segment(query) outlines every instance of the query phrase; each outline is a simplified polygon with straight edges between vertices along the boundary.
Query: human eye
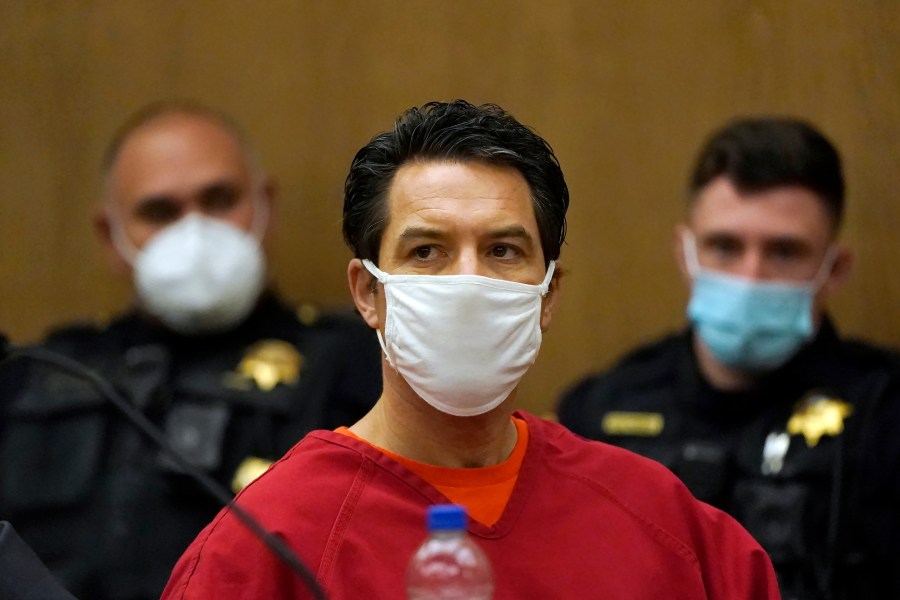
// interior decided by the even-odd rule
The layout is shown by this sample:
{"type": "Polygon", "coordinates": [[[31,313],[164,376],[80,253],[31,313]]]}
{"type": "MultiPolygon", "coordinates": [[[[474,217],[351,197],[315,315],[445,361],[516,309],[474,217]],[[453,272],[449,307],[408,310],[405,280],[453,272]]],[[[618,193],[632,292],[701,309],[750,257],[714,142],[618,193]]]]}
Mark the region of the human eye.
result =
{"type": "Polygon", "coordinates": [[[768,250],[768,254],[773,260],[784,263],[788,263],[796,261],[804,257],[806,253],[802,245],[791,241],[773,243],[768,250]]]}
{"type": "Polygon", "coordinates": [[[178,203],[165,198],[150,198],[140,203],[134,213],[137,219],[146,223],[154,225],[164,225],[176,221],[180,217],[181,211],[180,207],[178,203]]]}
{"type": "Polygon", "coordinates": [[[740,253],[741,247],[740,243],[733,239],[725,238],[719,238],[708,241],[707,249],[716,256],[722,258],[732,257],[736,256],[740,253]]]}
{"type": "Polygon", "coordinates": [[[726,235],[709,235],[698,240],[698,257],[703,265],[715,268],[726,268],[740,258],[744,249],[740,240],[732,236],[726,235]]]}
{"type": "Polygon", "coordinates": [[[204,211],[210,214],[223,214],[228,212],[234,208],[238,201],[239,195],[238,191],[235,186],[228,184],[215,184],[204,190],[202,196],[202,204],[204,211]]]}
{"type": "Polygon", "coordinates": [[[504,244],[495,244],[491,246],[490,253],[493,258],[508,260],[515,258],[521,255],[517,248],[509,244],[502,243],[504,244]]]}
{"type": "Polygon", "coordinates": [[[422,245],[414,248],[411,253],[414,258],[418,260],[428,260],[434,257],[436,253],[436,249],[431,245],[422,245]]]}

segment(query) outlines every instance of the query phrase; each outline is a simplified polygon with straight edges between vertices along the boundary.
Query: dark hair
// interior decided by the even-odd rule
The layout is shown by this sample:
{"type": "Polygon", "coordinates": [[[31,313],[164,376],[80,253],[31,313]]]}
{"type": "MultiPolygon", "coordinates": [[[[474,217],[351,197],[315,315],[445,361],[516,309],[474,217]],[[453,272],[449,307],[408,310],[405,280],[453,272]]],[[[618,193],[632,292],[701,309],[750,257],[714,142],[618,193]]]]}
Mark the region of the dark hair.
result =
{"type": "Polygon", "coordinates": [[[832,218],[836,230],[843,216],[845,188],[840,156],[834,145],[818,130],[807,121],[783,117],[757,117],[734,120],[712,134],[699,152],[689,183],[689,196],[691,203],[700,190],[717,177],[724,176],[742,193],[759,192],[782,186],[800,186],[808,189],[817,195],[832,218]]]}
{"type": "Polygon", "coordinates": [[[377,263],[381,239],[387,224],[387,194],[395,174],[407,162],[421,160],[475,161],[514,168],[528,181],[546,263],[558,258],[565,237],[566,223],[565,216],[569,201],[568,189],[558,161],[549,144],[534,131],[520,123],[498,106],[491,104],[476,106],[462,100],[447,103],[433,102],[406,111],[397,119],[393,130],[378,135],[357,152],[352,162],[344,190],[343,231],[345,240],[357,258],[367,258],[377,263]]]}

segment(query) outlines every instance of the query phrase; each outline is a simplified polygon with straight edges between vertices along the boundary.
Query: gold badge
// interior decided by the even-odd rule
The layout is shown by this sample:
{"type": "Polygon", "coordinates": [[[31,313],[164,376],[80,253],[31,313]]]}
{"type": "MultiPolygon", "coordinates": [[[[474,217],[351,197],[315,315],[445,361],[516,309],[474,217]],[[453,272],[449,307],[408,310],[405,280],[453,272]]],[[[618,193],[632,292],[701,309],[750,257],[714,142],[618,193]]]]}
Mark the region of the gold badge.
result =
{"type": "Polygon", "coordinates": [[[823,435],[836,436],[844,430],[844,421],[853,411],[852,406],[847,402],[820,394],[812,394],[796,404],[794,412],[787,423],[787,430],[790,435],[803,434],[808,447],[815,447],[823,435]]]}
{"type": "Polygon", "coordinates": [[[265,472],[271,465],[273,461],[271,461],[252,456],[246,458],[239,466],[236,470],[233,478],[231,484],[232,491],[236,494],[265,472]]]}
{"type": "Polygon", "coordinates": [[[252,381],[259,390],[270,391],[280,383],[291,385],[298,383],[303,358],[294,346],[286,342],[279,340],[267,339],[256,343],[249,347],[235,371],[226,375],[226,385],[242,389],[248,389],[252,381]]]}
{"type": "Polygon", "coordinates": [[[664,417],[661,413],[638,412],[609,412],[602,418],[601,427],[606,435],[618,436],[627,435],[649,437],[659,436],[664,427],[664,417]]]}

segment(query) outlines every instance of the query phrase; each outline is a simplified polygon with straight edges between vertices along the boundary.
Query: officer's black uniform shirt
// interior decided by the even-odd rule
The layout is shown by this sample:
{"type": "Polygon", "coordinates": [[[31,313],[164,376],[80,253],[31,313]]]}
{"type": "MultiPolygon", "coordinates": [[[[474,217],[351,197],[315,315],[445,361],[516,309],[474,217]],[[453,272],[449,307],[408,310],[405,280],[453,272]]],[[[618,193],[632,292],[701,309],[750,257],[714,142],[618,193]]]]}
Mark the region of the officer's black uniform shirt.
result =
{"type": "MultiPolygon", "coordinates": [[[[240,327],[225,333],[192,337],[176,335],[131,312],[104,328],[74,326],[51,335],[44,345],[78,359],[97,371],[165,431],[166,438],[195,464],[229,488],[240,487],[270,461],[275,460],[311,430],[353,424],[376,402],[381,390],[381,352],[374,333],[357,314],[329,315],[306,324],[272,295],[267,295],[240,327]],[[237,474],[243,473],[243,483],[233,483],[237,474]]],[[[5,423],[0,420],[0,519],[7,519],[70,591],[80,598],[124,600],[158,598],[178,557],[221,507],[149,443],[88,384],[53,369],[19,360],[3,365],[6,399],[5,423]],[[9,395],[14,379],[22,390],[9,395]]]]}
{"type": "Polygon", "coordinates": [[[734,515],[769,552],[778,573],[784,599],[827,599],[900,598],[900,359],[898,355],[858,342],[841,340],[827,319],[814,339],[784,367],[762,378],[751,391],[731,393],[713,389],[701,374],[693,352],[692,332],[688,330],[633,352],[608,372],[584,379],[564,394],[559,405],[559,421],[582,436],[618,445],[654,459],[672,469],[699,498],[734,515]]]}
{"type": "Polygon", "coordinates": [[[0,520],[0,598],[7,600],[73,600],[74,596],[67,592],[34,553],[20,538],[10,523],[0,520]]]}

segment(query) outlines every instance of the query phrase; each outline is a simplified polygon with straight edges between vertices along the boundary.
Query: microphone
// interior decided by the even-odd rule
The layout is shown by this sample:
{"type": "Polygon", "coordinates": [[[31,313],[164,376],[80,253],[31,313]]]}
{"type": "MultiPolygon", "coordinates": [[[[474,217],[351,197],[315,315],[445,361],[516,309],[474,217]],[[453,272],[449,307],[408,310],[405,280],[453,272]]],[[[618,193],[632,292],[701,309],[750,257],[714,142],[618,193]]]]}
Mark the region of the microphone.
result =
{"type": "Polygon", "coordinates": [[[252,516],[235,502],[233,496],[211,477],[193,465],[169,444],[162,432],[135,407],[120,395],[111,383],[89,367],[65,355],[45,348],[18,346],[11,344],[6,336],[0,332],[0,363],[13,359],[24,358],[53,367],[92,384],[120,413],[154,445],[165,453],[174,463],[194,480],[209,494],[224,506],[267,547],[270,551],[302,579],[316,600],[327,600],[327,596],[316,581],[315,577],[294,552],[279,538],[267,530],[252,516]]]}

